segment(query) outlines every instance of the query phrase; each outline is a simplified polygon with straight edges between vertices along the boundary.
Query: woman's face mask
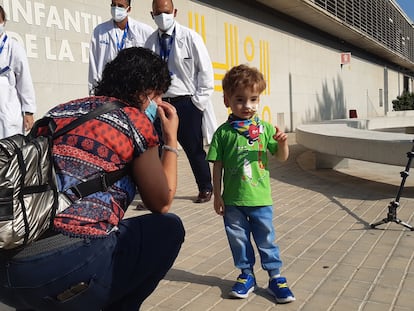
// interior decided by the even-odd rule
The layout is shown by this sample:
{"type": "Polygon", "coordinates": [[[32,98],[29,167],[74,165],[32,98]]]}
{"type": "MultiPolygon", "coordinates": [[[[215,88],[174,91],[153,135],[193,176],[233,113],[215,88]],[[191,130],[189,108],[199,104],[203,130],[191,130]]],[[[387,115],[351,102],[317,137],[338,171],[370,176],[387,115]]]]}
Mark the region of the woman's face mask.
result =
{"type": "Polygon", "coordinates": [[[128,7],[126,8],[114,6],[111,6],[111,13],[112,17],[115,22],[120,22],[124,20],[128,15],[128,11],[127,13],[128,7]]]}
{"type": "Polygon", "coordinates": [[[158,106],[155,101],[147,97],[149,101],[149,104],[145,110],[145,113],[152,123],[154,123],[154,121],[156,118],[157,114],[157,110],[158,106]]]}
{"type": "Polygon", "coordinates": [[[154,16],[154,21],[160,30],[165,32],[166,31],[170,29],[173,26],[174,22],[174,13],[169,14],[165,13],[161,13],[161,14],[154,16]]]}
{"type": "Polygon", "coordinates": [[[0,36],[4,31],[5,23],[0,23],[0,36]]]}

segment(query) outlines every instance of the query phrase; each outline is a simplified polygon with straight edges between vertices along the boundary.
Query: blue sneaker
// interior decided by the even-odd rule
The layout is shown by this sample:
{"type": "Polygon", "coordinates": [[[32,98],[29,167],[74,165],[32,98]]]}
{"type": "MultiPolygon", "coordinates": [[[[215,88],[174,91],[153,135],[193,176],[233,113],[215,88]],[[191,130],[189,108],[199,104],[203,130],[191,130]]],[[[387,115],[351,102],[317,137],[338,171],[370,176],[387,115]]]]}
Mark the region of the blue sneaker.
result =
{"type": "Polygon", "coordinates": [[[295,301],[295,298],[293,294],[289,288],[285,277],[277,277],[269,280],[269,286],[267,290],[271,294],[275,297],[276,302],[281,304],[290,302],[295,301]]]}
{"type": "Polygon", "coordinates": [[[250,293],[254,291],[256,285],[256,281],[254,276],[250,274],[241,273],[238,277],[236,282],[232,288],[232,290],[229,294],[229,296],[236,298],[247,298],[250,293]]]}

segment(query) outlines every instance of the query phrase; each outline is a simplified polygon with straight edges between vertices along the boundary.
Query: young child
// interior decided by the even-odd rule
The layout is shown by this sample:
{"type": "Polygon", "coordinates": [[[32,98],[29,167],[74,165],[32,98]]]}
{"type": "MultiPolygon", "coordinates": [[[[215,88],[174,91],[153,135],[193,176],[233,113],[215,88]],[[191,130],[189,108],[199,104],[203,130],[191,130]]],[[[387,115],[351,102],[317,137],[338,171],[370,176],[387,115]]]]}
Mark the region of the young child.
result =
{"type": "Polygon", "coordinates": [[[294,301],[295,297],[287,285],[286,278],[280,276],[280,271],[282,264],[278,246],[274,243],[275,235],[272,220],[273,212],[269,173],[267,166],[268,162],[267,150],[280,161],[287,160],[289,152],[286,134],[277,127],[259,119],[257,111],[260,100],[260,95],[267,86],[262,74],[257,69],[244,65],[238,65],[227,72],[222,82],[225,106],[232,109],[228,120],[219,127],[214,134],[207,157],[208,161],[213,162],[213,178],[214,208],[217,214],[224,216],[225,228],[235,265],[241,272],[229,295],[238,298],[247,298],[250,293],[254,291],[256,284],[254,272],[255,257],[250,235],[252,235],[259,252],[263,269],[269,273],[269,285],[268,290],[275,298],[277,303],[288,303],[294,301]]]}

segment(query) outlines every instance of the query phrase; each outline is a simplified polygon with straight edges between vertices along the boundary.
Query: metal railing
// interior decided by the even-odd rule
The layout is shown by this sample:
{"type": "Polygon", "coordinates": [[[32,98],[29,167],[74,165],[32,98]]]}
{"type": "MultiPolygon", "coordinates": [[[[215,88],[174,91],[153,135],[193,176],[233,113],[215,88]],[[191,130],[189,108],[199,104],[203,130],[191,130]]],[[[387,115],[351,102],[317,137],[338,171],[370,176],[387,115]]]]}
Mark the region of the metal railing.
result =
{"type": "Polygon", "coordinates": [[[376,41],[409,60],[414,62],[414,23],[408,19],[396,5],[393,0],[312,0],[316,5],[332,15],[346,24],[362,32],[376,41]]]}

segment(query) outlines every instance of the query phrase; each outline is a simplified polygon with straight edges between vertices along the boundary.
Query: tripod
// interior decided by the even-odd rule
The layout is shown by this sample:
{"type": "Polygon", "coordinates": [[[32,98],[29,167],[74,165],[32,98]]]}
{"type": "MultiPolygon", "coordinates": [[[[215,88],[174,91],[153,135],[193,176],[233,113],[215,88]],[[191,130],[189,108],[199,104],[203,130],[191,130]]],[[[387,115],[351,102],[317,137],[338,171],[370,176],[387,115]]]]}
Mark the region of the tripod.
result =
{"type": "Polygon", "coordinates": [[[387,217],[377,222],[370,225],[371,228],[375,228],[376,226],[390,222],[394,222],[403,226],[414,232],[414,227],[400,220],[397,216],[397,209],[399,206],[399,200],[401,196],[404,186],[406,179],[409,175],[409,170],[411,165],[412,159],[414,156],[414,144],[410,152],[407,152],[408,161],[404,171],[400,172],[400,176],[403,177],[398,191],[395,200],[390,202],[388,206],[388,210],[387,217]]]}

